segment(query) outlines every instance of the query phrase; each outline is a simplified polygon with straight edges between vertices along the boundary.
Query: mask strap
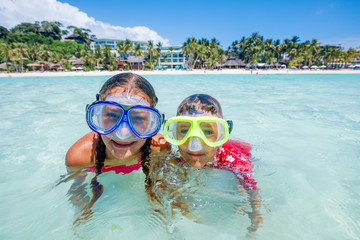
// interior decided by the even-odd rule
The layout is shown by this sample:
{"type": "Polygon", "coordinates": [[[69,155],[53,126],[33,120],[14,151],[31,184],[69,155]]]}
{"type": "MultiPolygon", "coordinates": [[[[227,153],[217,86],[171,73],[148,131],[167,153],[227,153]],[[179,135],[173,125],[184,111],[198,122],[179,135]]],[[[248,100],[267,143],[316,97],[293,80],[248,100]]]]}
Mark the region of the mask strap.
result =
{"type": "Polygon", "coordinates": [[[229,129],[229,135],[232,131],[233,127],[233,122],[234,121],[230,120],[225,121],[227,122],[229,129]]]}

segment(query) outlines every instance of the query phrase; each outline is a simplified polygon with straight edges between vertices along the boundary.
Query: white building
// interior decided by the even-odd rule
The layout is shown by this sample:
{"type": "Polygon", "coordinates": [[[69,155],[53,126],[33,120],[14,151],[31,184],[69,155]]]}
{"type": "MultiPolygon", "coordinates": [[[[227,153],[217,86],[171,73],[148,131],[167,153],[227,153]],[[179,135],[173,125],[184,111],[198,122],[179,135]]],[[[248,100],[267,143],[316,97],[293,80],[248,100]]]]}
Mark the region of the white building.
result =
{"type": "MultiPolygon", "coordinates": [[[[186,69],[187,67],[187,62],[184,54],[180,46],[166,46],[161,48],[161,57],[158,64],[158,68],[162,68],[179,69],[179,68],[186,69]]],[[[126,40],[106,39],[94,39],[94,41],[90,43],[90,48],[94,51],[98,45],[101,49],[105,45],[109,46],[111,52],[121,59],[127,58],[133,54],[125,54],[124,56],[120,56],[120,55],[116,49],[118,42],[123,42],[126,40]]],[[[134,47],[139,44],[143,51],[146,51],[148,47],[147,42],[131,41],[134,47]]]]}
{"type": "Polygon", "coordinates": [[[181,48],[181,46],[167,46],[161,48],[161,56],[159,64],[160,67],[165,68],[187,68],[187,62],[184,54],[181,48]]]}
{"type": "MultiPolygon", "coordinates": [[[[94,39],[94,41],[90,43],[90,47],[94,52],[96,47],[96,46],[100,46],[100,48],[103,48],[104,45],[106,45],[110,47],[112,53],[115,53],[117,57],[119,57],[119,53],[116,50],[116,46],[118,43],[119,42],[124,42],[125,40],[107,39],[94,39]]],[[[145,42],[135,41],[131,41],[134,48],[138,43],[142,49],[145,50],[147,49],[147,43],[145,42]]],[[[122,58],[125,57],[132,55],[133,54],[126,54],[125,56],[121,56],[122,58]]]]}

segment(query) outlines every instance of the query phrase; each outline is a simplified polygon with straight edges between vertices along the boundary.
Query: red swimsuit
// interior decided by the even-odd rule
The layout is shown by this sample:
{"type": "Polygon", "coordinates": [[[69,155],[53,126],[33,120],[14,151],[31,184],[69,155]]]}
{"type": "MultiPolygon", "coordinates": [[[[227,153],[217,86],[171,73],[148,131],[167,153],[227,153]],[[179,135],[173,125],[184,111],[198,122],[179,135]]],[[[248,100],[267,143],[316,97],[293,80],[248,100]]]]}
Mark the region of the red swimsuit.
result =
{"type": "Polygon", "coordinates": [[[229,140],[224,144],[223,144],[216,154],[215,160],[207,164],[206,166],[212,168],[220,169],[224,169],[232,172],[243,186],[247,190],[258,190],[256,185],[257,183],[253,177],[252,164],[250,160],[250,154],[251,146],[247,143],[234,140],[229,140]]]}
{"type": "MultiPolygon", "coordinates": [[[[102,173],[111,171],[115,171],[116,174],[122,173],[122,175],[128,174],[134,171],[136,171],[140,169],[141,167],[140,161],[140,157],[139,155],[138,162],[138,163],[128,166],[124,165],[114,166],[108,165],[104,165],[101,170],[102,173]]],[[[97,165],[95,165],[91,167],[87,167],[86,170],[90,172],[95,172],[96,166],[97,165]]]]}
{"type": "MultiPolygon", "coordinates": [[[[124,175],[132,172],[135,171],[139,170],[141,168],[141,164],[139,163],[136,164],[128,166],[124,165],[114,166],[108,165],[104,165],[101,171],[102,171],[102,173],[111,171],[115,171],[116,174],[122,173],[124,175]]],[[[95,165],[91,167],[89,167],[86,169],[90,172],[94,172],[96,167],[95,165]]]]}

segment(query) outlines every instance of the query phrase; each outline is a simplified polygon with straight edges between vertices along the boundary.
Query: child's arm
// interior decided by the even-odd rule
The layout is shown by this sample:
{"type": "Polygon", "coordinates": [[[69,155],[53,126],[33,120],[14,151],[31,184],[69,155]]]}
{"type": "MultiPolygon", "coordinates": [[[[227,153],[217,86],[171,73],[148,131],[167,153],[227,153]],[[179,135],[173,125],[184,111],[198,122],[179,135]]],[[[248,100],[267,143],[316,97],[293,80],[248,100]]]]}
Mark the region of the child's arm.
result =
{"type": "Polygon", "coordinates": [[[190,210],[190,206],[186,203],[180,200],[181,198],[181,192],[179,192],[176,183],[175,186],[172,182],[168,182],[167,177],[176,175],[178,178],[186,179],[186,176],[183,176],[184,171],[180,173],[174,170],[179,162],[177,158],[168,153],[159,158],[159,156],[155,159],[152,158],[152,164],[150,170],[150,174],[151,184],[146,187],[147,192],[149,201],[153,210],[160,214],[164,219],[166,216],[165,212],[168,211],[166,208],[171,206],[171,212],[173,216],[175,209],[179,209],[182,215],[190,219],[197,221],[199,220],[190,210]],[[170,205],[166,204],[170,202],[170,205]]]}
{"type": "Polygon", "coordinates": [[[260,211],[261,203],[260,196],[258,190],[251,190],[253,191],[249,191],[250,203],[252,210],[253,211],[249,213],[249,217],[251,221],[251,226],[248,228],[249,232],[254,232],[260,227],[262,227],[263,223],[263,217],[260,211]]]}
{"type": "Polygon", "coordinates": [[[249,196],[249,206],[251,207],[251,211],[246,211],[240,204],[237,208],[247,213],[251,221],[251,226],[248,228],[249,232],[253,232],[257,230],[263,223],[263,217],[260,211],[261,203],[259,192],[256,181],[253,177],[253,169],[252,163],[250,159],[251,153],[251,145],[246,143],[234,140],[229,140],[227,144],[224,145],[224,150],[222,151],[220,156],[221,162],[224,168],[234,173],[240,184],[239,190],[245,194],[249,196]]]}

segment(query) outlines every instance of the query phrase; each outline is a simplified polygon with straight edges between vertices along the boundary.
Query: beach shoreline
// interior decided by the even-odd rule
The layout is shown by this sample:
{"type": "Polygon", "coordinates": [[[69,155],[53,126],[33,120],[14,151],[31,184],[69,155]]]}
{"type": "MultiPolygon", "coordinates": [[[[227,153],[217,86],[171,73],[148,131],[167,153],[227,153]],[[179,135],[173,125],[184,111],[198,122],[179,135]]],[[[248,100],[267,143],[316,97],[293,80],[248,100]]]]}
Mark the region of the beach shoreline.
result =
{"type": "Polygon", "coordinates": [[[253,75],[290,75],[313,74],[360,74],[360,70],[292,70],[288,69],[270,70],[255,70],[233,69],[211,70],[172,70],[168,69],[163,71],[161,70],[145,71],[100,71],[78,72],[39,72],[13,73],[0,73],[0,78],[15,77],[56,77],[79,76],[112,76],[121,73],[127,72],[131,72],[140,75],[204,75],[253,75]]]}

